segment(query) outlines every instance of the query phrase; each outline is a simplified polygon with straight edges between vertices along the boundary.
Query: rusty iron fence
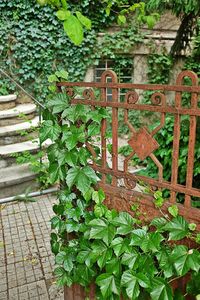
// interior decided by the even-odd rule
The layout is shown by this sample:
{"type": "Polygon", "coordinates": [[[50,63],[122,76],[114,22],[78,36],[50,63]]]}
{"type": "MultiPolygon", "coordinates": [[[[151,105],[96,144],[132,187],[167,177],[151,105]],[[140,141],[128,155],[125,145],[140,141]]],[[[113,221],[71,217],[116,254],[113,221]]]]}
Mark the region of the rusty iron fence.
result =
{"type": "Polygon", "coordinates": [[[191,206],[191,197],[200,197],[200,189],[193,187],[195,146],[196,142],[200,137],[196,136],[197,126],[197,120],[200,116],[200,108],[198,104],[198,99],[200,92],[200,88],[197,75],[191,71],[183,71],[177,77],[175,85],[158,85],[146,84],[118,83],[117,75],[112,71],[108,71],[103,72],[100,82],[78,82],[74,83],[66,82],[59,83],[58,86],[66,89],[66,91],[71,98],[71,104],[81,104],[90,106],[94,109],[97,107],[103,107],[109,110],[111,114],[112,151],[111,156],[111,165],[108,161],[109,152],[107,148],[108,140],[107,134],[109,121],[105,119],[102,120],[101,127],[100,145],[101,151],[101,163],[97,163],[93,144],[89,142],[86,146],[89,150],[93,159],[92,167],[96,171],[102,174],[100,185],[106,193],[107,197],[106,201],[108,206],[121,210],[130,211],[131,204],[139,200],[142,209],[146,212],[150,219],[159,214],[159,210],[155,209],[152,195],[144,191],[144,189],[138,190],[137,185],[143,183],[149,186],[152,190],[161,189],[168,189],[171,195],[164,205],[164,210],[173,203],[176,203],[178,193],[184,194],[184,204],[178,204],[180,213],[190,220],[199,223],[200,210],[191,206]],[[171,164],[171,179],[168,181],[163,178],[163,165],[156,156],[154,152],[160,147],[154,136],[165,126],[166,115],[173,116],[174,121],[172,155],[171,164]],[[178,179],[180,150],[181,116],[188,116],[189,124],[189,138],[188,145],[187,166],[185,184],[179,184],[178,179]],[[119,169],[119,110],[123,110],[123,115],[124,125],[127,125],[129,129],[129,137],[126,143],[131,146],[132,150],[131,154],[123,160],[123,167],[119,169]],[[130,171],[130,161],[135,154],[141,161],[150,157],[157,167],[158,171],[158,176],[156,179],[130,171]],[[146,125],[136,130],[135,125],[129,119],[129,113],[132,109],[139,112],[146,111],[156,115],[160,123],[151,131],[146,125]],[[141,100],[145,91],[151,91],[151,104],[143,103],[141,100]],[[190,94],[190,103],[186,106],[182,104],[182,97],[185,92],[190,94]],[[119,101],[119,93],[120,89],[125,89],[126,93],[123,101],[119,101]],[[107,89],[112,90],[112,101],[107,101],[107,89]],[[82,95],[79,94],[75,96],[74,91],[75,87],[82,88],[82,95]],[[184,77],[189,77],[192,85],[184,85],[184,77]],[[109,174],[112,179],[108,184],[107,178],[109,174]],[[124,184],[118,183],[123,180],[124,184]]]}

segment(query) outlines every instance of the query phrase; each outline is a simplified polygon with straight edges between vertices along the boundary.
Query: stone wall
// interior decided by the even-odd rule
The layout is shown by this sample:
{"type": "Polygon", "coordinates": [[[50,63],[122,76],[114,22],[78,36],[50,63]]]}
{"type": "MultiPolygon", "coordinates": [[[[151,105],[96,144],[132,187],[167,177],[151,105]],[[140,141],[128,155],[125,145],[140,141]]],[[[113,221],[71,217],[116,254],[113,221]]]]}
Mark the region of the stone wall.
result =
{"type": "MultiPolygon", "coordinates": [[[[167,14],[162,15],[160,21],[158,21],[154,28],[151,30],[144,26],[141,31],[145,34],[145,38],[143,43],[138,45],[132,49],[129,54],[133,56],[134,65],[133,66],[133,83],[145,83],[148,81],[147,70],[147,60],[152,48],[156,49],[157,53],[161,53],[164,49],[166,53],[169,53],[172,45],[173,45],[176,35],[178,29],[181,21],[169,13],[165,13],[167,14]]],[[[171,73],[170,83],[174,83],[178,73],[180,72],[183,65],[184,57],[177,59],[177,62],[175,62],[174,67],[171,73]]],[[[85,81],[94,81],[94,68],[92,67],[88,69],[85,77],[85,81]]],[[[114,27],[110,29],[109,28],[109,32],[116,32],[118,29],[118,27],[114,27]]],[[[99,35],[99,40],[105,34],[101,33],[99,35]]]]}

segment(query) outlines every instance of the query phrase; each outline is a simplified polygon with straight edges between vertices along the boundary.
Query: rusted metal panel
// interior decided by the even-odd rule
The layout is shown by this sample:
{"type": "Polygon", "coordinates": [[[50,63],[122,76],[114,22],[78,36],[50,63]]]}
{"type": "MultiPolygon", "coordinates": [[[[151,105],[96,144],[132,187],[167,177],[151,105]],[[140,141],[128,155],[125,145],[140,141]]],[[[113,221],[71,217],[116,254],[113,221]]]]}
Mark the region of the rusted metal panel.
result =
{"type": "MultiPolygon", "coordinates": [[[[108,165],[107,139],[106,134],[108,127],[108,122],[105,118],[101,124],[101,164],[97,164],[95,160],[95,152],[92,145],[88,143],[86,145],[95,161],[91,165],[94,169],[102,174],[102,179],[100,185],[107,191],[109,191],[109,197],[115,199],[112,203],[112,206],[116,206],[115,204],[116,199],[115,192],[123,189],[119,185],[119,180],[123,180],[126,193],[131,192],[133,196],[138,194],[134,189],[137,183],[141,181],[154,189],[169,189],[171,203],[176,201],[177,192],[185,195],[185,199],[184,204],[179,204],[181,213],[193,221],[192,216],[198,221],[197,215],[200,216],[200,210],[191,207],[191,197],[200,197],[200,189],[193,187],[194,160],[195,150],[196,136],[197,118],[200,117],[200,109],[198,106],[198,99],[200,92],[200,88],[197,75],[191,71],[183,71],[178,76],[175,85],[159,85],[143,84],[119,83],[116,74],[112,71],[105,71],[102,75],[100,82],[82,82],[70,83],[68,82],[58,83],[58,87],[65,87],[68,94],[71,98],[71,104],[79,104],[88,105],[95,109],[95,107],[103,107],[107,108],[111,111],[112,153],[111,166],[108,165]],[[155,136],[165,125],[165,121],[168,114],[173,115],[174,121],[172,156],[171,179],[167,182],[163,177],[163,165],[156,156],[154,152],[159,146],[155,136]],[[180,150],[181,117],[188,114],[189,122],[189,135],[187,165],[185,185],[178,182],[180,150]],[[118,152],[119,147],[118,142],[118,131],[119,109],[123,110],[124,118],[124,123],[129,129],[130,136],[127,142],[133,150],[129,156],[124,159],[123,166],[123,170],[119,169],[118,152]],[[129,169],[129,162],[135,154],[142,160],[149,156],[158,168],[158,178],[156,179],[142,175],[132,174],[129,169]],[[129,110],[146,111],[160,114],[160,124],[151,131],[143,125],[138,131],[129,119],[129,110]],[[145,104],[140,101],[141,96],[137,91],[152,91],[151,104],[145,104]],[[182,105],[182,92],[187,92],[191,94],[190,104],[186,107],[182,105]],[[83,91],[82,96],[75,96],[73,89],[74,86],[82,87],[83,91]],[[122,88],[126,89],[126,94],[123,101],[119,101],[119,92],[122,88]],[[112,89],[112,101],[107,101],[107,88],[112,89]],[[168,92],[174,92],[174,103],[168,101],[168,92]],[[187,86],[183,83],[185,77],[189,77],[193,85],[187,86]],[[112,175],[112,180],[108,188],[106,181],[106,175],[112,175]],[[100,99],[95,98],[95,90],[99,89],[100,99]]],[[[139,198],[147,199],[144,206],[147,208],[149,203],[149,214],[154,215],[152,201],[142,191],[139,198]]]]}

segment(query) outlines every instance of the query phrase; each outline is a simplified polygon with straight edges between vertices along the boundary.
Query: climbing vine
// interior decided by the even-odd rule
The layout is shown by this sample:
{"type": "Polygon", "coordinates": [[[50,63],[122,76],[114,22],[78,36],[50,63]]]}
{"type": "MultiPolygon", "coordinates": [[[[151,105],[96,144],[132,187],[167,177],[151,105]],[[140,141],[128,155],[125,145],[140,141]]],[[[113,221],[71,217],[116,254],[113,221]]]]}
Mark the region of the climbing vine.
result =
{"type": "MultiPolygon", "coordinates": [[[[49,161],[49,177],[52,183],[59,180],[61,189],[58,195],[58,203],[53,206],[55,214],[51,221],[53,231],[51,235],[51,245],[55,258],[56,265],[55,272],[58,284],[70,286],[74,283],[80,284],[88,290],[91,284],[96,284],[96,299],[120,299],[120,295],[127,299],[145,299],[162,300],[183,299],[187,295],[197,296],[200,292],[198,284],[199,279],[200,255],[198,250],[181,244],[181,240],[186,237],[195,243],[200,243],[200,236],[196,229],[196,224],[187,222],[184,218],[179,215],[177,205],[172,205],[168,210],[168,214],[163,213],[163,217],[154,218],[150,224],[145,220],[145,216],[140,210],[140,202],[135,203],[130,209],[131,213],[109,209],[106,205],[106,197],[102,189],[97,187],[101,176],[93,170],[87,162],[92,158],[87,146],[100,132],[100,125],[102,120],[110,117],[105,108],[98,108],[94,110],[82,104],[70,105],[70,97],[65,92],[52,95],[47,106],[47,110],[44,115],[45,120],[41,128],[41,138],[42,142],[49,138],[54,142],[47,150],[49,161]],[[187,285],[187,292],[177,289],[172,290],[172,284],[187,274],[191,274],[191,278],[187,285]],[[177,240],[180,244],[176,245],[177,240]]],[[[154,192],[155,205],[162,210],[163,197],[161,191],[154,192]]],[[[100,156],[99,148],[95,147],[94,161],[98,163],[100,156]]]]}

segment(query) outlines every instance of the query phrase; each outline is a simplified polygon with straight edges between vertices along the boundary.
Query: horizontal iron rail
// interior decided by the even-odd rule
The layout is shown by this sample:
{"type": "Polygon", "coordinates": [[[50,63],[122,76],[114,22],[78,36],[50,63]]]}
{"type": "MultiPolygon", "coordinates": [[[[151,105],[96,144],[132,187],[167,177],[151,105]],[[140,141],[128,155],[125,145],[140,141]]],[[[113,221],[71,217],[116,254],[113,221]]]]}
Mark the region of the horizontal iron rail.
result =
{"type": "Polygon", "coordinates": [[[85,100],[81,98],[81,99],[75,98],[77,99],[72,99],[71,102],[73,104],[79,104],[96,106],[107,107],[113,107],[125,109],[131,109],[145,111],[150,111],[164,113],[180,114],[185,115],[189,115],[200,116],[200,109],[184,108],[183,107],[177,108],[170,106],[166,105],[166,106],[161,105],[133,104],[125,103],[121,102],[103,101],[96,100],[98,101],[92,100],[85,100]]]}
{"type": "Polygon", "coordinates": [[[159,85],[151,84],[143,84],[123,83],[115,83],[89,82],[61,82],[56,84],[59,87],[65,86],[66,87],[76,87],[74,86],[81,87],[104,88],[121,89],[132,89],[149,90],[170,91],[181,92],[200,93],[200,86],[196,86],[178,85],[165,85],[157,84],[159,85]]]}
{"type": "Polygon", "coordinates": [[[109,168],[103,168],[99,166],[95,165],[90,165],[94,170],[103,174],[109,174],[115,176],[119,178],[125,178],[138,182],[143,182],[151,185],[152,186],[156,186],[156,187],[169,189],[169,190],[181,193],[190,195],[191,196],[200,197],[200,190],[198,189],[192,188],[188,188],[180,184],[172,184],[164,180],[162,182],[158,180],[144,176],[140,175],[134,175],[130,173],[123,173],[125,172],[118,170],[119,171],[115,171],[109,168]]]}

